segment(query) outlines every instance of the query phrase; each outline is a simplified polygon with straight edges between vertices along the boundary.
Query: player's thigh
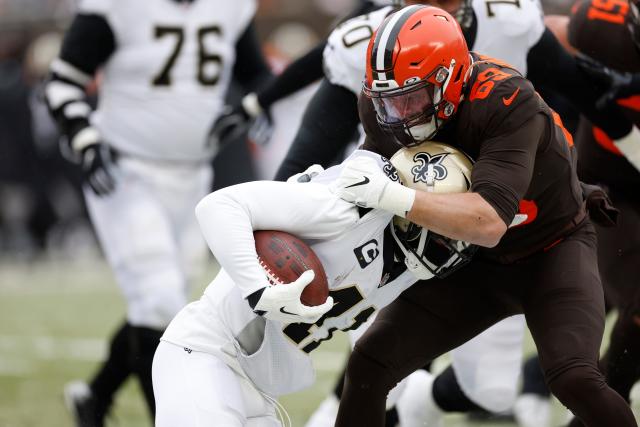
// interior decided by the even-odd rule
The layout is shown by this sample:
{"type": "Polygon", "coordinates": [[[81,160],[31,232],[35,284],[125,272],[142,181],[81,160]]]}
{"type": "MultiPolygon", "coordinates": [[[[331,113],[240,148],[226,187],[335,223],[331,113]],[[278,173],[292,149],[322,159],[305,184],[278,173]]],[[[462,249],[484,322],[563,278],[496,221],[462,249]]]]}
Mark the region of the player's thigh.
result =
{"type": "Polygon", "coordinates": [[[461,388],[467,396],[486,409],[498,412],[508,409],[515,401],[522,362],[522,348],[524,336],[525,324],[524,315],[515,315],[499,322],[454,350],[452,354],[452,365],[461,388]]]}
{"type": "Polygon", "coordinates": [[[186,278],[179,259],[178,246],[170,214],[157,197],[150,182],[153,178],[146,170],[130,160],[122,160],[118,166],[116,187],[113,193],[105,197],[98,197],[89,191],[85,191],[89,212],[104,251],[128,303],[127,317],[132,325],[163,329],[173,317],[186,303],[186,278]]]}
{"type": "Polygon", "coordinates": [[[201,267],[207,253],[207,247],[194,214],[195,207],[199,201],[211,191],[212,179],[212,169],[210,165],[204,164],[184,167],[175,167],[165,171],[165,176],[161,176],[155,186],[158,199],[169,213],[172,226],[177,241],[180,265],[185,273],[189,278],[195,278],[201,271],[201,267]]]}
{"type": "Polygon", "coordinates": [[[615,307],[624,307],[631,303],[640,304],[636,299],[640,275],[640,210],[637,205],[629,196],[619,195],[612,200],[614,204],[620,211],[617,227],[596,227],[598,238],[598,264],[607,302],[615,307]]]}
{"type": "Polygon", "coordinates": [[[508,315],[507,307],[500,304],[490,288],[477,281],[478,274],[485,274],[484,266],[472,264],[444,279],[416,283],[391,304],[379,312],[373,324],[357,342],[356,347],[363,354],[395,372],[398,379],[402,378],[440,355],[453,349],[508,315]]]}
{"type": "Polygon", "coordinates": [[[156,352],[153,365],[153,382],[156,405],[156,427],[172,427],[176,426],[195,427],[217,425],[242,427],[247,421],[244,398],[239,377],[225,364],[213,355],[191,351],[166,342],[161,342],[156,352]]]}
{"type": "Polygon", "coordinates": [[[535,266],[537,279],[527,287],[523,304],[528,325],[537,346],[543,368],[548,375],[577,362],[593,365],[597,363],[604,326],[604,297],[597,266],[596,243],[595,231],[590,224],[586,224],[577,231],[547,252],[535,266]]]}
{"type": "Polygon", "coordinates": [[[98,197],[89,189],[85,189],[85,196],[90,216],[108,260],[114,268],[120,267],[133,268],[134,263],[143,263],[147,260],[159,256],[176,255],[176,242],[172,234],[172,224],[170,216],[151,189],[150,181],[152,177],[146,177],[132,160],[123,160],[119,162],[116,177],[116,186],[114,191],[106,196],[98,197]]]}

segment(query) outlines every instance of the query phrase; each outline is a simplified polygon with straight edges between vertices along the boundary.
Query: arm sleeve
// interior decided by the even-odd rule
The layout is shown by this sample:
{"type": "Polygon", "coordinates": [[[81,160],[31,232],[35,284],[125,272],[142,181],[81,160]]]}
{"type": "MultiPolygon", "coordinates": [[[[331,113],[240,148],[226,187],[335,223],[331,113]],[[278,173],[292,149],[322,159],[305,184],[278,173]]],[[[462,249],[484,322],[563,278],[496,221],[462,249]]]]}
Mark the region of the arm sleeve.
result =
{"type": "Polygon", "coordinates": [[[259,103],[263,109],[268,109],[276,102],[320,79],[323,75],[322,60],[323,62],[323,51],[326,44],[326,39],[307,53],[290,64],[287,67],[282,73],[273,79],[257,93],[259,103]]]}
{"type": "Polygon", "coordinates": [[[518,210],[519,202],[524,196],[529,186],[532,176],[538,147],[545,134],[546,119],[543,114],[536,114],[521,126],[509,133],[491,137],[484,141],[472,172],[472,185],[470,190],[479,194],[494,208],[504,222],[509,225],[518,210]]]}
{"type": "Polygon", "coordinates": [[[115,38],[111,28],[106,19],[102,15],[84,14],[79,14],[74,19],[64,38],[59,57],[52,62],[50,75],[45,87],[45,98],[50,111],[58,123],[61,132],[71,140],[76,134],[89,125],[88,119],[91,109],[87,100],[85,88],[92,80],[98,68],[107,61],[116,48],[115,38]]]}
{"type": "Polygon", "coordinates": [[[615,105],[611,104],[603,110],[598,110],[595,106],[596,102],[603,93],[605,89],[596,86],[578,67],[574,59],[561,45],[549,29],[546,29],[537,44],[532,47],[527,57],[528,71],[527,78],[535,85],[543,85],[547,88],[563,96],[568,100],[593,123],[615,139],[622,137],[630,132],[632,125],[621,113],[615,105]]]}
{"type": "Polygon", "coordinates": [[[213,254],[241,290],[244,298],[268,285],[265,275],[258,263],[253,234],[253,230],[279,230],[288,232],[304,239],[333,239],[339,237],[358,220],[357,208],[333,195],[325,185],[312,183],[302,184],[291,184],[269,181],[257,181],[237,185],[214,192],[203,199],[196,207],[196,215],[205,238],[213,254]]]}
{"type": "Polygon", "coordinates": [[[256,90],[265,81],[272,77],[270,69],[266,62],[259,43],[255,28],[254,22],[252,20],[238,40],[236,44],[236,60],[233,71],[234,78],[246,89],[250,91],[256,90]]]}
{"type": "Polygon", "coordinates": [[[301,124],[286,156],[276,174],[275,179],[283,181],[294,174],[303,171],[312,164],[319,164],[326,167],[335,159],[340,149],[345,147],[352,139],[358,127],[359,122],[356,96],[348,90],[339,86],[332,84],[324,78],[317,91],[308,105],[302,119],[301,124]]]}

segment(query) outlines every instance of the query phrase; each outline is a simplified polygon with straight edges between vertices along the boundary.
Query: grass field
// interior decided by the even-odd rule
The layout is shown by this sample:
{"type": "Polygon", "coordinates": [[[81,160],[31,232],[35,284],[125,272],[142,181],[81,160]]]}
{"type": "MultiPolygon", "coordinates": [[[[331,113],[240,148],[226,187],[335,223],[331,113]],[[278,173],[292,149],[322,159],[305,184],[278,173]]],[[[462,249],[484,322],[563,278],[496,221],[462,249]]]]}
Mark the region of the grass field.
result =
{"type": "MultiPolygon", "coordinates": [[[[45,261],[31,264],[0,263],[0,427],[72,426],[64,406],[61,391],[65,383],[71,380],[89,378],[106,351],[106,339],[124,317],[124,305],[108,267],[100,261],[66,262],[45,261]]],[[[339,335],[312,353],[318,372],[318,380],[315,386],[303,392],[284,397],[281,401],[289,413],[295,427],[302,426],[309,415],[332,387],[335,376],[345,359],[348,346],[344,336],[339,335]]],[[[108,426],[133,427],[150,426],[135,381],[129,381],[126,387],[117,397],[113,417],[108,426]]],[[[461,415],[447,416],[447,427],[458,427],[473,425],[512,427],[511,423],[470,423],[461,415]]],[[[216,271],[211,267],[194,292],[197,296],[216,271]]],[[[556,401],[553,425],[560,425],[565,413],[556,401]]],[[[529,339],[525,347],[530,351],[532,347],[529,339]]]]}

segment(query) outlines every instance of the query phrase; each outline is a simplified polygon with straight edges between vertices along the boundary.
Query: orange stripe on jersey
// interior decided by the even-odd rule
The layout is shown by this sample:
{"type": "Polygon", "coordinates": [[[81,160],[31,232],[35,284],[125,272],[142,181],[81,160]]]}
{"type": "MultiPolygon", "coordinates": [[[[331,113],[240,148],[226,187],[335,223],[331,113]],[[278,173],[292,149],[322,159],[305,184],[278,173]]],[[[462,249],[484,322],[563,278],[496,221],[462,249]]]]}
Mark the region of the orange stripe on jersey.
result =
{"type": "Polygon", "coordinates": [[[619,105],[636,111],[640,111],[640,95],[636,95],[626,98],[619,99],[616,101],[619,105]]]}
{"type": "Polygon", "coordinates": [[[614,144],[612,139],[601,129],[595,126],[593,126],[592,132],[595,140],[600,146],[606,150],[611,152],[616,155],[621,156],[623,155],[618,148],[614,144]]]}
{"type": "Polygon", "coordinates": [[[555,124],[560,127],[569,146],[570,147],[574,146],[573,138],[571,134],[564,126],[560,116],[555,111],[551,110],[553,115],[554,121],[555,124]]]}

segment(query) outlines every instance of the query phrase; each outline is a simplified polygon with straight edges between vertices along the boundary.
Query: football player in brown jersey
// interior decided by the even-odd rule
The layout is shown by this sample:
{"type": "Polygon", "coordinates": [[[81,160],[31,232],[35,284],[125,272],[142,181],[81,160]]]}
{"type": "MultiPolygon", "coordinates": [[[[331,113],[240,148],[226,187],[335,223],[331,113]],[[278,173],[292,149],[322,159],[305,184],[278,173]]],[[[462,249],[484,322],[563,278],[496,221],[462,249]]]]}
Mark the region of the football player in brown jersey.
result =
{"type": "MultiPolygon", "coordinates": [[[[616,207],[622,211],[616,228],[604,228],[596,226],[598,237],[598,264],[608,304],[618,310],[618,316],[610,337],[610,346],[600,365],[604,372],[608,384],[629,402],[631,388],[640,378],[640,289],[638,282],[640,270],[640,199],[636,190],[640,184],[640,165],[635,160],[640,147],[619,146],[612,137],[583,117],[580,121],[575,140],[578,151],[578,174],[583,181],[600,185],[606,188],[616,207]]],[[[620,73],[617,79],[627,83],[627,92],[632,83],[632,73],[640,73],[640,16],[638,12],[638,3],[625,0],[587,0],[575,5],[570,16],[547,16],[547,25],[570,52],[587,55],[609,69],[600,71],[604,74],[620,73]]],[[[636,125],[640,125],[640,96],[623,96],[616,100],[622,114],[636,125]]],[[[525,387],[534,392],[545,392],[526,385],[541,383],[536,377],[537,371],[531,370],[531,375],[525,375],[525,387]]],[[[615,95],[624,95],[622,84],[615,95]]],[[[572,426],[583,425],[578,420],[574,420],[572,426]]],[[[590,67],[598,67],[597,63],[591,63],[590,67]]]]}
{"type": "MultiPolygon", "coordinates": [[[[379,168],[365,161],[351,162],[344,170],[335,192],[344,199],[366,207],[384,208],[419,224],[437,234],[481,245],[473,261],[453,274],[416,285],[404,292],[398,300],[383,310],[356,345],[348,365],[345,385],[336,426],[382,426],[387,393],[398,381],[437,356],[457,346],[503,318],[516,313],[524,313],[539,352],[547,383],[561,402],[591,427],[637,426],[628,404],[606,385],[597,363],[604,325],[604,298],[597,268],[595,231],[587,215],[577,174],[573,141],[560,119],[536,93],[531,84],[507,64],[469,52],[458,24],[450,14],[432,7],[409,6],[388,17],[370,40],[365,86],[359,104],[360,115],[367,134],[366,148],[390,157],[398,148],[436,139],[458,147],[476,160],[469,193],[445,194],[418,192],[391,182],[379,168]]],[[[425,179],[438,179],[438,173],[426,174],[425,179]]]]}

